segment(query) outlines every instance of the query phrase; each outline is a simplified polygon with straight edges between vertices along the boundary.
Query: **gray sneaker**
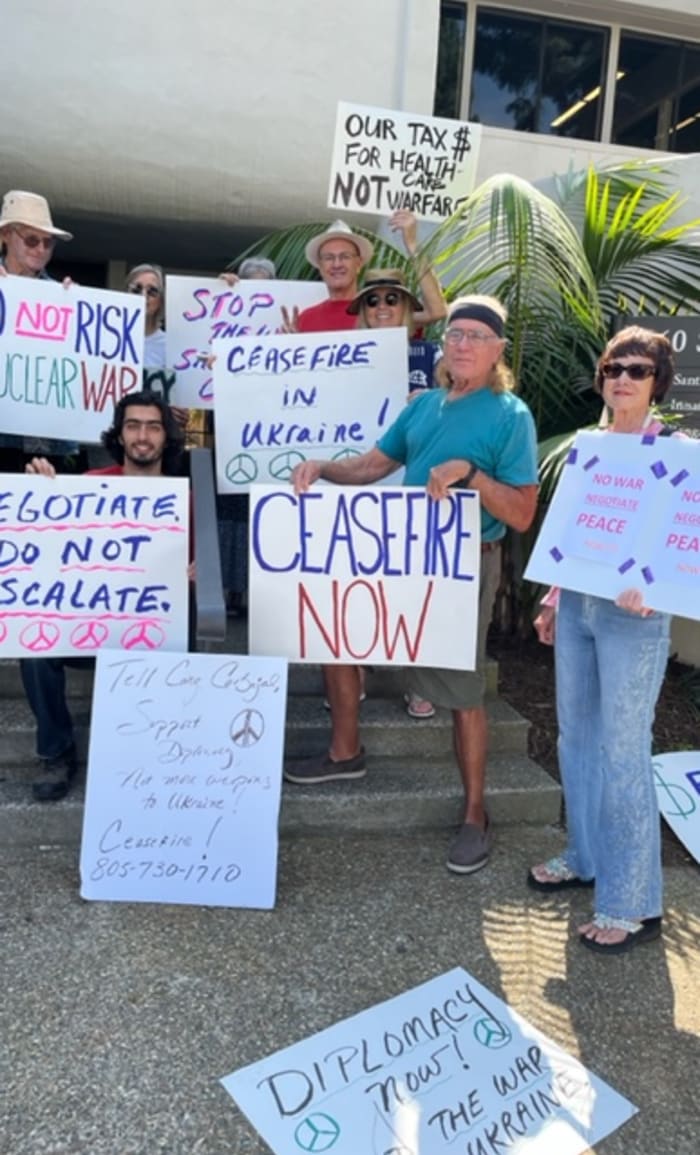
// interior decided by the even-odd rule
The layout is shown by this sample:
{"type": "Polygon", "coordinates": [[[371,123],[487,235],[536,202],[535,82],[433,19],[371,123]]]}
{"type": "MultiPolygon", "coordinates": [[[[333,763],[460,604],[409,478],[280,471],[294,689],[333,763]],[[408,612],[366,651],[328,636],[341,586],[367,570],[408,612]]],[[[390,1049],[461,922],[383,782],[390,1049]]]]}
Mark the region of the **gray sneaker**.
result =
{"type": "Polygon", "coordinates": [[[461,874],[467,874],[475,872],[482,868],[487,864],[490,854],[492,839],[489,819],[487,814],[484,831],[471,822],[463,824],[450,848],[446,865],[450,871],[461,874]]]}

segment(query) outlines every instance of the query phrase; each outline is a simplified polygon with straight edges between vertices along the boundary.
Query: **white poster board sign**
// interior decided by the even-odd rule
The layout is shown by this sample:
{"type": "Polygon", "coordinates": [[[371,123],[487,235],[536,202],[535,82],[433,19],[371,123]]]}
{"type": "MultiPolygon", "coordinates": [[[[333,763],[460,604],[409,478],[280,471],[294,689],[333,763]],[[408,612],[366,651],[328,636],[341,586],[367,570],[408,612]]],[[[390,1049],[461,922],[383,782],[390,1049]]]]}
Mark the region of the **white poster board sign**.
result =
{"type": "Polygon", "coordinates": [[[440,222],[453,214],[474,188],[481,135],[481,124],[341,102],[338,107],[327,205],[341,212],[363,212],[385,217],[400,209],[410,210],[418,217],[440,222]]]}
{"type": "Polygon", "coordinates": [[[579,1155],[634,1115],[637,1108],[459,967],[335,1025],[224,1078],[222,1084],[276,1155],[333,1150],[333,1155],[483,1155],[511,1149],[521,1155],[579,1155]]]}
{"type": "Polygon", "coordinates": [[[81,856],[81,896],[90,899],[269,908],[274,907],[287,671],[285,661],[216,654],[154,654],[129,656],[101,652],[97,661],[81,856]]]}
{"type": "Polygon", "coordinates": [[[526,570],[526,579],[613,599],[626,588],[634,587],[643,591],[645,604],[653,609],[700,619],[700,446],[696,441],[648,435],[618,435],[601,432],[578,433],[570,452],[526,570]]]}
{"type": "Polygon", "coordinates": [[[207,365],[212,341],[250,335],[270,334],[281,331],[283,306],[291,314],[295,308],[302,310],[327,298],[327,289],[321,281],[256,280],[240,281],[232,287],[220,278],[199,278],[187,276],[167,276],[166,281],[166,338],[168,366],[176,372],[176,382],[170,399],[173,404],[198,408],[213,408],[213,373],[207,365]]]}
{"type": "Polygon", "coordinates": [[[99,473],[71,476],[0,475],[0,657],[91,656],[99,649],[182,649],[187,647],[189,500],[188,482],[183,478],[107,476],[99,473]]]}
{"type": "Polygon", "coordinates": [[[96,443],[111,420],[114,407],[123,395],[141,389],[144,348],[144,304],[141,296],[73,285],[66,289],[59,283],[27,277],[10,276],[0,279],[0,429],[7,433],[63,438],[96,443]]]}
{"type": "Polygon", "coordinates": [[[247,492],[252,482],[277,483],[288,480],[295,465],[309,458],[330,460],[363,453],[372,448],[406,404],[408,389],[408,354],[405,328],[380,330],[280,335],[215,342],[215,428],[218,493],[247,492]]]}
{"type": "Polygon", "coordinates": [[[653,761],[654,780],[661,814],[679,839],[696,861],[700,863],[700,751],[684,751],[654,756],[653,761]]]}
{"type": "Polygon", "coordinates": [[[475,669],[480,561],[480,517],[478,493],[458,489],[437,503],[420,487],[344,487],[319,484],[297,497],[291,487],[254,486],[251,490],[249,592],[249,649],[256,654],[281,653],[294,662],[432,666],[455,669],[475,669]]]}

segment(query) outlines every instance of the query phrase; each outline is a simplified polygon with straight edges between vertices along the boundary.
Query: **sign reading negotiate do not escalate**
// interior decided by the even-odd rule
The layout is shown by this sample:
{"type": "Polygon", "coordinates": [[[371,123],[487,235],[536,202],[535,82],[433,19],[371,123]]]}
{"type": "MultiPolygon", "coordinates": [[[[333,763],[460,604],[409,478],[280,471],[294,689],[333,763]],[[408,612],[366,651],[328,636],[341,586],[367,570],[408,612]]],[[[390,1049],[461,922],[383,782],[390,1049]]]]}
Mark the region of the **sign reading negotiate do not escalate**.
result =
{"type": "Polygon", "coordinates": [[[299,496],[291,490],[258,485],[251,489],[249,626],[251,653],[282,654],[296,662],[391,664],[473,669],[475,664],[480,555],[480,525],[478,493],[456,490],[438,503],[419,487],[345,487],[319,484],[299,496]]]}

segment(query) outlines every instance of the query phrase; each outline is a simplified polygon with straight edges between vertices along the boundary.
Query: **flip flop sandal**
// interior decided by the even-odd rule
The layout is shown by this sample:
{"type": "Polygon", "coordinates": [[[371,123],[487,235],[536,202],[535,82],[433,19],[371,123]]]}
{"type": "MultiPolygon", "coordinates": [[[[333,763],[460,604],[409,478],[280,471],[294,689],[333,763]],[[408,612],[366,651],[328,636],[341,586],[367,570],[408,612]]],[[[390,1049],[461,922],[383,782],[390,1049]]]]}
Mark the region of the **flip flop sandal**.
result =
{"type": "Polygon", "coordinates": [[[405,693],[404,698],[408,715],[413,718],[419,720],[428,719],[434,717],[436,712],[434,705],[430,702],[412,693],[405,693]]]}
{"type": "Polygon", "coordinates": [[[543,864],[548,875],[553,876],[551,880],[540,880],[529,870],[527,877],[527,883],[530,888],[540,892],[550,893],[577,888],[589,888],[594,886],[594,879],[583,879],[575,875],[568,867],[562,856],[556,856],[543,864]]]}
{"type": "Polygon", "coordinates": [[[601,954],[616,955],[626,953],[635,947],[659,939],[661,935],[662,920],[660,916],[637,921],[637,922],[620,919],[614,919],[603,916],[594,916],[593,923],[597,929],[625,929],[626,933],[624,938],[614,943],[603,943],[584,934],[579,935],[580,942],[588,949],[601,954]]]}

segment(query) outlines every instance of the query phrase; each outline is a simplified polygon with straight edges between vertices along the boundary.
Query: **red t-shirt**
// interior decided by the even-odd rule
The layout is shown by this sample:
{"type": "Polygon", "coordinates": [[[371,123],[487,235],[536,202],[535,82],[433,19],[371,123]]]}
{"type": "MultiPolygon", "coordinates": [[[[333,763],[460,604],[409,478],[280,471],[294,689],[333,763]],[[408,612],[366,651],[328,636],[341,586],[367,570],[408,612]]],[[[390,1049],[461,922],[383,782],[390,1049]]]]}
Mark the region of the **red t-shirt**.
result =
{"type": "Polygon", "coordinates": [[[329,299],[306,309],[301,312],[298,319],[298,331],[302,333],[348,330],[355,329],[357,322],[357,316],[346,313],[352,299],[341,300],[329,299]]]}

